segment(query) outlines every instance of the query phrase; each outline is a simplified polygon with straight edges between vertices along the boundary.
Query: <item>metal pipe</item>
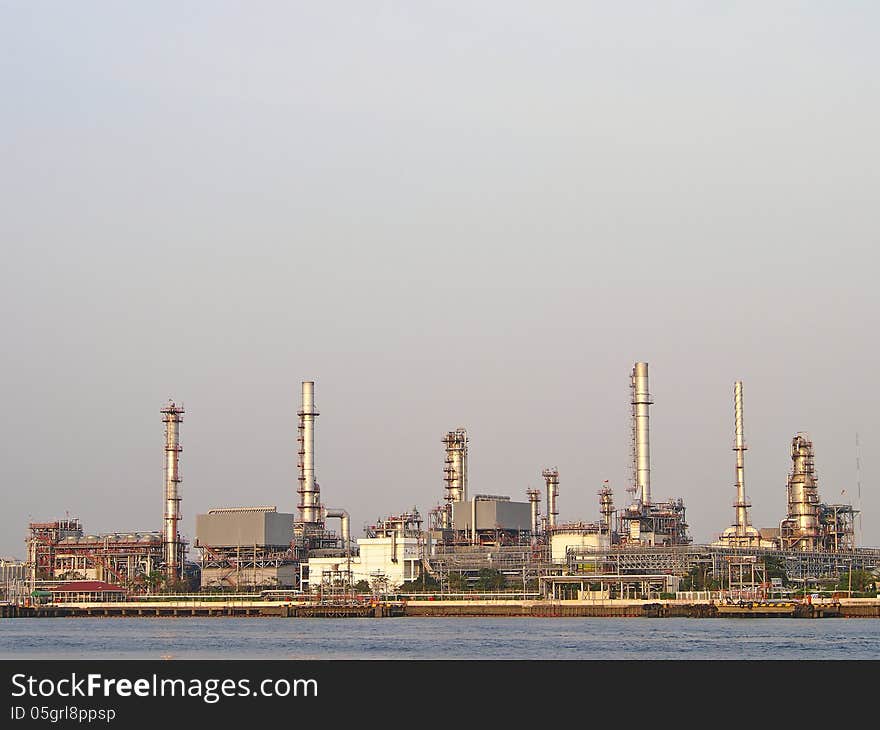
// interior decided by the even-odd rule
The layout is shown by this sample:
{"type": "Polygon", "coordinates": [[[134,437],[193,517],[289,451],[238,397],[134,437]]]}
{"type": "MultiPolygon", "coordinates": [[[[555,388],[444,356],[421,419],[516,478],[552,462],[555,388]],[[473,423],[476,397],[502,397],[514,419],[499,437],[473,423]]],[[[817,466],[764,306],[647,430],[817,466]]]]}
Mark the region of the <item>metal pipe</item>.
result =
{"type": "Polygon", "coordinates": [[[649,394],[648,371],[648,364],[644,362],[636,362],[633,368],[631,380],[634,447],[634,473],[636,484],[640,494],[642,505],[651,505],[650,467],[649,406],[653,403],[649,394]]]}
{"type": "Polygon", "coordinates": [[[476,545],[477,541],[476,502],[476,497],[473,497],[471,503],[471,538],[472,544],[476,545]]]}
{"type": "Polygon", "coordinates": [[[344,509],[339,509],[327,508],[323,510],[324,519],[329,518],[339,518],[340,522],[341,538],[343,542],[343,546],[346,552],[347,557],[350,553],[350,517],[348,512],[344,509]]]}
{"type": "Polygon", "coordinates": [[[734,388],[735,414],[735,443],[734,450],[736,454],[736,478],[737,498],[735,506],[735,518],[736,536],[745,537],[748,532],[749,524],[748,509],[749,505],[746,498],[744,472],[744,452],[747,448],[744,438],[743,415],[743,400],[742,381],[736,381],[734,388]]]}
{"type": "Polygon", "coordinates": [[[165,482],[164,495],[165,499],[164,518],[164,555],[166,576],[170,579],[177,579],[182,575],[181,544],[179,532],[180,508],[180,500],[179,485],[181,481],[179,470],[179,455],[182,449],[179,443],[179,425],[182,421],[183,409],[171,401],[161,411],[165,425],[165,482]]]}
{"type": "Polygon", "coordinates": [[[302,381],[302,408],[298,411],[299,421],[299,465],[299,486],[300,502],[298,506],[300,511],[300,518],[303,523],[317,523],[320,519],[320,496],[319,487],[315,479],[314,456],[314,434],[315,418],[319,415],[314,402],[314,381],[302,381]]]}
{"type": "Polygon", "coordinates": [[[542,472],[546,485],[548,518],[547,525],[548,530],[552,530],[556,526],[558,511],[557,505],[558,491],[558,477],[559,473],[556,467],[544,469],[542,472]]]}

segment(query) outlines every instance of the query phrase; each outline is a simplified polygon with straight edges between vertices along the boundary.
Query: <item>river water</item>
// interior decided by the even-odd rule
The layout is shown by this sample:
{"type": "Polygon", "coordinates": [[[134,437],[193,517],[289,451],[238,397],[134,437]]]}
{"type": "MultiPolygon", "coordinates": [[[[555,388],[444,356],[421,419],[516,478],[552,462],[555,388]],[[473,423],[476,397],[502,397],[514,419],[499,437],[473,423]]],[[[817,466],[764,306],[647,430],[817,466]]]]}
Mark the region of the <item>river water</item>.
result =
{"type": "Polygon", "coordinates": [[[512,618],[407,618],[375,619],[177,618],[0,619],[0,659],[216,659],[553,659],[576,660],[695,659],[880,659],[880,619],[788,619],[512,618]]]}

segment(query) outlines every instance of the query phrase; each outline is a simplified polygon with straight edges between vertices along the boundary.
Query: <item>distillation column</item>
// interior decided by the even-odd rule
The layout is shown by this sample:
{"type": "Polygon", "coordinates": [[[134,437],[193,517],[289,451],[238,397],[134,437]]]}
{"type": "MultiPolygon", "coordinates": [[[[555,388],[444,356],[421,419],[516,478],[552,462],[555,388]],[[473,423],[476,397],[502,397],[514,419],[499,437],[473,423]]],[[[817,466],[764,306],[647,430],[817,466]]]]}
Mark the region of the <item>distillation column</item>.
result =
{"type": "Polygon", "coordinates": [[[531,532],[533,537],[536,537],[540,533],[539,506],[541,497],[539,489],[527,489],[527,494],[531,510],[531,532]]]}
{"type": "Polygon", "coordinates": [[[314,434],[315,418],[319,415],[314,402],[314,381],[302,381],[302,408],[298,411],[299,421],[298,430],[299,454],[299,486],[300,502],[298,506],[300,513],[301,522],[309,524],[319,523],[321,519],[321,509],[319,487],[315,480],[314,457],[314,434]]]}
{"type": "Polygon", "coordinates": [[[648,383],[648,364],[643,362],[636,362],[633,368],[631,380],[632,397],[633,435],[633,468],[635,483],[642,505],[651,505],[650,476],[649,412],[649,406],[654,402],[650,399],[648,383]]]}
{"type": "Polygon", "coordinates": [[[464,428],[459,428],[454,431],[447,432],[442,440],[445,446],[444,478],[446,493],[444,498],[447,502],[447,506],[444,521],[444,527],[452,529],[452,503],[467,501],[467,446],[468,442],[467,433],[464,428]]]}
{"type": "Polygon", "coordinates": [[[556,527],[558,511],[557,503],[558,493],[558,479],[559,473],[557,467],[543,469],[542,474],[545,480],[547,497],[547,529],[551,530],[556,527]]]}
{"type": "Polygon", "coordinates": [[[814,467],[814,459],[813,444],[805,434],[799,433],[793,438],[791,447],[792,469],[788,483],[788,518],[784,522],[791,532],[790,547],[806,551],[818,549],[820,536],[818,487],[814,467]]]}
{"type": "Polygon", "coordinates": [[[179,470],[179,455],[182,449],[179,443],[179,425],[182,421],[183,409],[171,401],[161,411],[165,428],[165,464],[164,551],[165,571],[168,579],[176,579],[181,577],[182,573],[181,557],[182,549],[179,533],[180,509],[180,498],[179,485],[181,481],[179,470]]]}
{"type": "Polygon", "coordinates": [[[613,500],[613,490],[608,486],[604,486],[598,493],[600,505],[600,510],[602,529],[605,534],[612,535],[613,531],[613,518],[615,510],[613,500]]]}

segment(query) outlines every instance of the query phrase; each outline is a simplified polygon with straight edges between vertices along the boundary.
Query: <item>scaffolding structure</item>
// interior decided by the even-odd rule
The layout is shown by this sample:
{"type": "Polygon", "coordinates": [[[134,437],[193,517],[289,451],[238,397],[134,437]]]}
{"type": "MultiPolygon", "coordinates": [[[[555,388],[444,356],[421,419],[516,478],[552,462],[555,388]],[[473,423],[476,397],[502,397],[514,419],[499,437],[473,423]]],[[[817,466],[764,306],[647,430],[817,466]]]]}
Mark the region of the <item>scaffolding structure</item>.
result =
{"type": "MultiPolygon", "coordinates": [[[[96,535],[84,535],[80,521],[68,519],[45,523],[30,523],[27,543],[29,575],[32,584],[69,580],[98,580],[122,586],[137,592],[150,590],[155,582],[154,577],[166,564],[166,545],[162,532],[109,533],[96,535]]],[[[179,540],[176,545],[178,565],[183,563],[186,543],[179,540]]]]}
{"type": "Polygon", "coordinates": [[[526,542],[521,545],[494,547],[471,545],[464,546],[436,545],[433,552],[426,551],[421,555],[423,567],[427,573],[439,581],[443,590],[449,592],[449,577],[455,573],[466,579],[475,579],[481,570],[489,569],[500,571],[511,585],[528,585],[544,575],[561,573],[565,566],[552,563],[550,557],[550,549],[548,545],[539,545],[533,546],[526,542]]]}
{"type": "Polygon", "coordinates": [[[686,509],[682,497],[645,505],[636,502],[618,513],[618,533],[620,543],[651,546],[670,546],[691,544],[692,540],[688,533],[688,526],[685,515],[686,509]]]}
{"type": "Polygon", "coordinates": [[[726,599],[731,602],[754,601],[759,601],[767,598],[770,585],[766,577],[766,565],[755,555],[730,555],[725,557],[727,564],[727,586],[726,599]]]}
{"type": "Polygon", "coordinates": [[[27,561],[31,582],[50,579],[54,577],[54,563],[55,547],[61,539],[69,537],[79,538],[83,536],[82,524],[79,519],[66,518],[62,520],[56,520],[49,522],[31,522],[28,526],[29,535],[26,540],[27,550],[27,561]]]}
{"type": "Polygon", "coordinates": [[[219,590],[242,588],[272,588],[295,587],[299,573],[299,564],[303,556],[298,546],[280,550],[277,546],[256,545],[227,548],[217,548],[203,544],[199,544],[201,556],[202,588],[219,590]]]}
{"type": "Polygon", "coordinates": [[[415,507],[411,512],[405,512],[401,514],[379,519],[373,524],[365,527],[365,534],[367,538],[377,538],[392,537],[396,538],[411,537],[419,538],[423,535],[422,528],[423,518],[415,507]]]}
{"type": "Polygon", "coordinates": [[[855,517],[859,512],[850,504],[828,504],[820,503],[819,508],[819,522],[822,527],[823,539],[823,545],[826,550],[838,552],[843,551],[850,551],[855,549],[855,517]]]}
{"type": "Polygon", "coordinates": [[[721,580],[727,575],[729,559],[752,556],[766,563],[772,561],[777,562],[791,579],[836,579],[850,570],[876,571],[880,565],[880,549],[854,549],[846,552],[785,550],[757,547],[743,548],[708,545],[690,545],[658,548],[631,546],[614,546],[609,549],[592,550],[581,546],[568,549],[566,572],[572,574],[591,572],[634,574],[669,573],[685,575],[695,568],[705,569],[721,580]]]}

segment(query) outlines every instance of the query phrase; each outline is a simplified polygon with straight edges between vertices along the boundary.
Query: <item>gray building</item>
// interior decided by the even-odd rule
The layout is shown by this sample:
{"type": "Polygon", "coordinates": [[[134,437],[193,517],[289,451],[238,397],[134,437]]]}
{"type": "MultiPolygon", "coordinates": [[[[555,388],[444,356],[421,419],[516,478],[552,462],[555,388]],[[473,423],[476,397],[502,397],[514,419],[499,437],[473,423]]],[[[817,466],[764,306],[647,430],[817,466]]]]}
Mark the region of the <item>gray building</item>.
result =
{"type": "Polygon", "coordinates": [[[201,587],[210,589],[239,590],[265,587],[284,588],[295,586],[297,577],[296,562],[291,552],[291,543],[294,537],[294,513],[278,513],[275,507],[216,508],[196,517],[196,540],[194,544],[201,552],[201,587]]]}
{"type": "Polygon", "coordinates": [[[196,533],[197,545],[213,548],[253,547],[269,547],[285,549],[289,546],[293,538],[293,524],[296,517],[293,513],[279,513],[272,507],[247,507],[239,508],[214,509],[205,514],[196,515],[196,533]]]}
{"type": "Polygon", "coordinates": [[[494,530],[511,531],[527,531],[531,529],[531,505],[527,502],[512,502],[509,497],[489,495],[476,495],[472,499],[453,503],[453,530],[473,532],[475,523],[477,532],[494,530]]]}

